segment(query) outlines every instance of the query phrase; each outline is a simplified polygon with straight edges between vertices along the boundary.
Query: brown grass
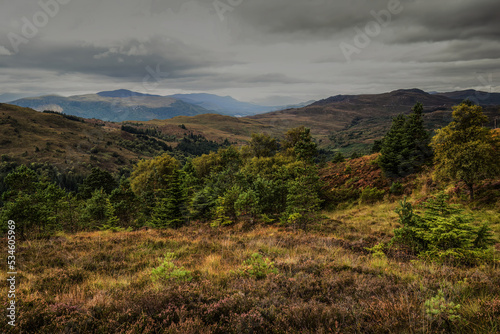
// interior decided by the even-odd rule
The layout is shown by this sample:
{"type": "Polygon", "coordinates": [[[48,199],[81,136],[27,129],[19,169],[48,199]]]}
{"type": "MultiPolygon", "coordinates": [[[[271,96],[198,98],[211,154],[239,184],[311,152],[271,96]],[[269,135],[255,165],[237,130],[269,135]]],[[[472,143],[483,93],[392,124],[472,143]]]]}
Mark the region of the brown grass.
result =
{"type": "MultiPolygon", "coordinates": [[[[326,214],[328,218],[307,232],[276,226],[255,226],[251,229],[235,226],[217,230],[198,224],[176,230],[154,230],[130,232],[91,232],[59,235],[50,239],[18,243],[18,331],[38,333],[70,332],[77,328],[82,332],[161,333],[165,332],[260,333],[324,333],[328,332],[349,333],[361,332],[380,333],[426,333],[430,332],[491,333],[500,327],[500,269],[498,264],[467,268],[438,265],[414,259],[373,258],[365,248],[388,239],[397,222],[393,203],[383,203],[377,206],[362,206],[326,214]],[[429,318],[424,312],[424,302],[437,294],[441,288],[448,300],[460,305],[459,314],[462,320],[449,322],[429,318]],[[189,283],[175,280],[152,281],[151,270],[158,267],[167,251],[175,254],[173,264],[191,272],[193,278],[189,283]],[[255,252],[274,262],[277,274],[269,274],[262,280],[240,274],[244,263],[255,252]]],[[[5,332],[7,324],[1,323],[0,330],[5,332]]],[[[0,278],[5,283],[5,274],[1,273],[0,278]]]]}

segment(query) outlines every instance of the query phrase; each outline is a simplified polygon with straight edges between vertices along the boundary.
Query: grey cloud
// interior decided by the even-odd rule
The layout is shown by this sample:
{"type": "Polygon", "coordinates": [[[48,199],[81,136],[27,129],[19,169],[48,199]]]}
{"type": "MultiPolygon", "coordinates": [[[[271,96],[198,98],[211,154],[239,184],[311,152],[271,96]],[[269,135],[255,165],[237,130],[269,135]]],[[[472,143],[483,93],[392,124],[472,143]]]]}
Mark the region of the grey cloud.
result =
{"type": "Polygon", "coordinates": [[[409,55],[404,56],[399,59],[404,61],[433,62],[448,62],[465,61],[487,59],[500,59],[500,43],[498,42],[470,41],[452,41],[443,46],[439,46],[428,53],[417,57],[409,55]]]}
{"type": "Polygon", "coordinates": [[[500,2],[493,0],[461,1],[450,0],[432,1],[421,1],[423,0],[409,3],[400,17],[396,18],[398,26],[401,28],[393,37],[393,41],[398,43],[435,42],[450,40],[497,40],[500,36],[500,22],[499,18],[500,8],[500,2]]]}
{"type": "Polygon", "coordinates": [[[60,45],[34,40],[25,45],[22,52],[14,56],[0,56],[0,68],[35,68],[51,70],[58,72],[79,72],[126,79],[141,79],[149,73],[151,68],[156,72],[167,73],[169,77],[181,76],[182,71],[196,69],[214,65],[218,63],[211,55],[209,51],[186,45],[179,41],[169,38],[153,37],[146,41],[130,40],[121,42],[117,41],[114,45],[104,46],[98,46],[87,43],[75,43],[71,45],[66,44],[60,45]]]}
{"type": "Polygon", "coordinates": [[[368,2],[363,0],[357,0],[346,2],[317,0],[292,2],[285,0],[268,1],[264,0],[254,0],[245,2],[233,12],[237,19],[244,22],[269,34],[296,35],[323,37],[357,25],[364,24],[371,18],[370,10],[384,9],[388,2],[380,0],[376,0],[368,2]]]}
{"type": "Polygon", "coordinates": [[[265,101],[268,97],[285,104],[286,95],[297,96],[302,100],[323,98],[325,94],[368,92],[376,93],[399,88],[421,88],[425,90],[450,90],[456,87],[478,87],[477,73],[492,73],[494,89],[498,89],[498,59],[500,55],[500,22],[497,18],[500,8],[499,0],[401,0],[403,12],[391,16],[391,23],[370,39],[369,45],[360,49],[348,64],[339,46],[341,42],[354,44],[355,27],[362,29],[374,18],[370,12],[387,9],[389,0],[354,0],[350,1],[328,0],[242,0],[241,4],[220,0],[233,5],[220,21],[211,0],[73,0],[34,37],[20,47],[20,52],[14,55],[7,36],[10,31],[20,31],[15,25],[24,16],[29,17],[40,8],[35,0],[18,0],[4,3],[0,15],[0,93],[46,92],[51,93],[78,93],[112,89],[141,87],[142,80],[151,73],[148,69],[159,73],[161,84],[148,93],[167,94],[175,92],[207,91],[222,95],[235,94],[243,99],[265,101]]]}
{"type": "Polygon", "coordinates": [[[268,73],[270,74],[265,74],[261,75],[253,76],[243,79],[242,81],[246,83],[279,83],[284,84],[303,83],[307,82],[307,81],[294,78],[288,76],[284,74],[276,73],[268,73]]]}
{"type": "MultiPolygon", "coordinates": [[[[234,17],[233,26],[244,25],[249,26],[234,30],[245,43],[251,43],[256,31],[262,34],[259,41],[266,40],[272,42],[281,41],[318,40],[354,37],[356,27],[363,29],[368,22],[375,20],[371,12],[379,12],[388,8],[389,1],[379,0],[374,1],[356,0],[347,2],[318,0],[292,3],[286,0],[267,1],[263,0],[245,1],[229,15],[234,17]]],[[[498,17],[500,10],[500,2],[495,0],[469,0],[465,1],[447,0],[400,0],[402,10],[399,14],[391,15],[390,24],[382,29],[382,34],[376,38],[388,45],[398,43],[411,44],[421,42],[435,42],[451,40],[480,40],[484,42],[497,41],[500,36],[500,21],[498,17]]]]}

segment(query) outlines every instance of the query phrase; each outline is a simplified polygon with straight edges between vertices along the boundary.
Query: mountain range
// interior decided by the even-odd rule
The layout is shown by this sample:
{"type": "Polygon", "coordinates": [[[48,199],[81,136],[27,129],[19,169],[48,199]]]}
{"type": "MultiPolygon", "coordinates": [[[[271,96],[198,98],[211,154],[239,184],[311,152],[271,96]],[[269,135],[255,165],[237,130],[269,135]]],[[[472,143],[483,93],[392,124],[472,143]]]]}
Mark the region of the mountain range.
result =
{"type": "MultiPolygon", "coordinates": [[[[134,115],[157,116],[163,110],[168,119],[156,119],[116,123],[96,119],[76,121],[70,116],[51,113],[42,113],[8,104],[0,104],[0,154],[19,161],[33,161],[55,163],[66,168],[78,164],[83,168],[93,165],[109,168],[128,165],[145,155],[141,145],[157,141],[174,147],[186,136],[197,135],[222,144],[226,139],[233,143],[244,143],[250,139],[252,133],[266,133],[280,139],[289,128],[307,126],[320,147],[327,151],[348,154],[355,152],[368,153],[374,141],[383,137],[390,127],[392,118],[399,114],[409,114],[415,103],[420,102],[424,104],[424,124],[430,132],[451,122],[451,107],[461,102],[464,97],[487,95],[471,91],[430,94],[418,89],[403,89],[381,94],[336,95],[299,108],[291,108],[244,117],[235,117],[211,113],[203,107],[171,97],[165,97],[122,91],[116,91],[66,98],[55,96],[44,97],[45,106],[60,106],[65,113],[68,106],[89,118],[98,118],[100,112],[111,105],[120,119],[132,120],[134,115]],[[143,129],[136,135],[123,130],[124,125],[143,129]],[[176,115],[172,109],[184,107],[183,114],[177,109],[176,115]],[[149,132],[156,133],[155,137],[148,136],[149,132]]],[[[500,94],[489,94],[489,100],[483,98],[483,110],[490,120],[489,127],[494,127],[500,117],[500,104],[495,104],[500,94]]],[[[23,99],[25,105],[34,106],[41,98],[23,99]]],[[[193,102],[197,97],[190,96],[193,102]]]]}
{"type": "Polygon", "coordinates": [[[209,113],[215,113],[232,116],[247,116],[290,107],[300,107],[311,103],[315,101],[289,106],[265,106],[239,101],[229,96],[224,97],[206,93],[194,94],[180,94],[165,96],[139,93],[123,89],[112,91],[107,91],[90,94],[66,97],[55,95],[51,95],[36,97],[22,98],[8,103],[19,106],[32,108],[39,111],[49,110],[85,118],[96,118],[101,120],[118,122],[127,120],[144,121],[155,119],[167,119],[177,116],[191,116],[209,113]]]}

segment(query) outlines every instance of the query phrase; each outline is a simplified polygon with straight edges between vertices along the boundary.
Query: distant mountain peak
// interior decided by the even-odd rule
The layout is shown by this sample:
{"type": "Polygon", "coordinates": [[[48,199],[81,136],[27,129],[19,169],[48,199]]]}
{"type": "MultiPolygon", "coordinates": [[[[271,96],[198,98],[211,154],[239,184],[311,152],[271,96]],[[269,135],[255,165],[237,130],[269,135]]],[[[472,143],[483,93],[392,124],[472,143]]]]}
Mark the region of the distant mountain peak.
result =
{"type": "Polygon", "coordinates": [[[424,94],[428,94],[428,93],[420,89],[416,88],[411,88],[413,89],[400,89],[390,92],[393,93],[415,93],[424,94]]]}
{"type": "Polygon", "coordinates": [[[311,104],[314,105],[323,105],[332,103],[343,102],[348,102],[350,98],[356,97],[353,95],[336,95],[328,98],[317,101],[311,104]]]}
{"type": "Polygon", "coordinates": [[[160,95],[145,94],[124,89],[117,89],[119,90],[109,91],[104,91],[96,94],[102,97],[106,97],[121,98],[136,96],[158,96],[160,95]]]}

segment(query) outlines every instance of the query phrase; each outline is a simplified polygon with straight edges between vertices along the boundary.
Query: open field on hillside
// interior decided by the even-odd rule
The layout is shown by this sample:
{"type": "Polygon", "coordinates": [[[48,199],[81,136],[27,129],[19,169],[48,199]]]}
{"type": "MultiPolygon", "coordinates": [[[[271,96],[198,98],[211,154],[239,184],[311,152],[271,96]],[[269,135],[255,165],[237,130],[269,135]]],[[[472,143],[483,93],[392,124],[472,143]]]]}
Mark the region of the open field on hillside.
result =
{"type": "MultiPolygon", "coordinates": [[[[425,262],[404,254],[375,257],[365,249],[381,241],[387,241],[398,223],[394,202],[384,202],[377,205],[356,205],[349,209],[324,213],[324,219],[305,231],[275,226],[241,224],[227,228],[215,229],[197,223],[177,230],[146,230],[131,232],[84,232],[76,234],[60,234],[49,239],[18,242],[18,325],[13,332],[34,333],[272,333],[494,333],[500,329],[500,268],[498,263],[476,267],[456,267],[425,262]],[[154,269],[163,267],[164,275],[152,273],[154,269]]],[[[473,211],[480,220],[495,221],[496,211],[473,211]]],[[[0,278],[4,289],[6,280],[3,271],[0,278]]],[[[500,225],[497,221],[493,227],[498,235],[500,225]]],[[[0,331],[6,332],[6,323],[1,323],[0,331]]]]}

